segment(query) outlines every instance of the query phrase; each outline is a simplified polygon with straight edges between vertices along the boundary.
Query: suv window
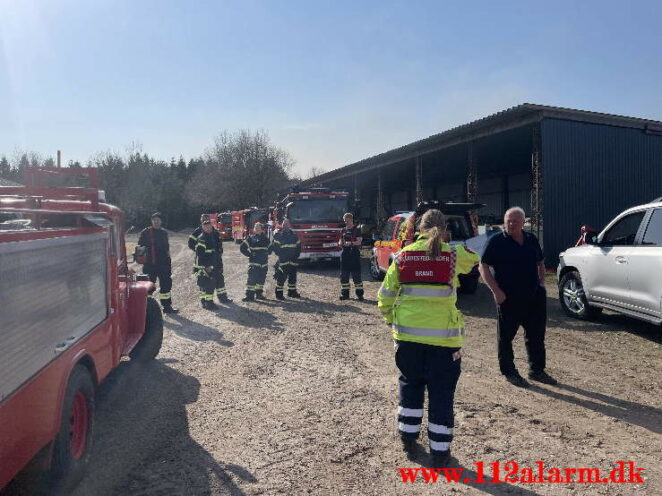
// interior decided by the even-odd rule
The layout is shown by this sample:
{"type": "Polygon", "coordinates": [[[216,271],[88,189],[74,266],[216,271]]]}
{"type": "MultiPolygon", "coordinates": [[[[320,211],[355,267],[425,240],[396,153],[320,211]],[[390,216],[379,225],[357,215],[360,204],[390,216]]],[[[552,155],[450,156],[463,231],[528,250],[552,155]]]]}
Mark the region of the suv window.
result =
{"type": "Polygon", "coordinates": [[[395,227],[396,221],[392,220],[388,220],[386,224],[383,231],[382,235],[382,239],[385,240],[391,240],[393,236],[393,232],[395,227]]]}
{"type": "Polygon", "coordinates": [[[621,219],[613,226],[610,229],[601,240],[601,245],[616,246],[633,245],[635,240],[636,235],[642,220],[645,214],[645,210],[627,215],[621,219]]]}
{"type": "Polygon", "coordinates": [[[645,233],[642,243],[644,245],[662,246],[662,209],[655,209],[652,214],[645,233]]]}

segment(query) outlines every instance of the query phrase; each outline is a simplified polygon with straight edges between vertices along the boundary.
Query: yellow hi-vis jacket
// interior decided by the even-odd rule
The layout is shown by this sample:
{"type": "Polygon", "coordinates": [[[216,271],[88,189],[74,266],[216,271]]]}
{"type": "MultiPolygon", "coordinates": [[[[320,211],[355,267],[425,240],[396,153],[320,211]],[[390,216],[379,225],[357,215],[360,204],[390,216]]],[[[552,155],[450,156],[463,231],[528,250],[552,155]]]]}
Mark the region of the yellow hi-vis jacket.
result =
{"type": "MultiPolygon", "coordinates": [[[[468,274],[480,259],[479,255],[459,245],[451,248],[449,244],[442,242],[442,252],[451,253],[451,260],[455,260],[451,270],[451,284],[401,284],[399,278],[399,267],[396,259],[390,266],[378,294],[378,306],[386,322],[392,326],[394,340],[416,342],[431,345],[456,348],[462,348],[465,334],[463,315],[456,308],[457,295],[455,290],[459,285],[458,274],[468,274]]],[[[427,235],[421,235],[415,242],[405,247],[400,253],[407,251],[426,251],[427,235]]]]}

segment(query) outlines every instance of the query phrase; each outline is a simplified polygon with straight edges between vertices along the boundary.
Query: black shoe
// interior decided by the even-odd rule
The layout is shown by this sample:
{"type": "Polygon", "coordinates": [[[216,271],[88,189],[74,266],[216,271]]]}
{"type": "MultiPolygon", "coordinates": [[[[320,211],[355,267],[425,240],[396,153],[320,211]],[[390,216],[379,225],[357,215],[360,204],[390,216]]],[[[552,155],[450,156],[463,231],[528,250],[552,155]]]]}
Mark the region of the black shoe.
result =
{"type": "Polygon", "coordinates": [[[350,299],[349,296],[341,295],[339,298],[339,300],[348,300],[350,299]]]}
{"type": "Polygon", "coordinates": [[[223,295],[218,297],[218,301],[221,303],[232,303],[233,300],[229,299],[226,295],[223,295]]]}
{"type": "Polygon", "coordinates": [[[167,306],[163,307],[163,313],[170,314],[175,314],[179,313],[179,310],[170,306],[167,306]]]}
{"type": "Polygon", "coordinates": [[[245,302],[251,302],[255,301],[255,296],[253,295],[247,295],[240,301],[245,302]]]}
{"type": "Polygon", "coordinates": [[[509,374],[505,375],[506,380],[512,384],[518,387],[524,388],[528,388],[530,385],[518,372],[514,372],[509,374]]]}
{"type": "Polygon", "coordinates": [[[262,292],[256,294],[255,298],[259,300],[266,300],[267,298],[262,292]]]}
{"type": "Polygon", "coordinates": [[[550,385],[557,385],[559,382],[549,375],[544,371],[538,372],[530,372],[528,375],[529,379],[545,384],[550,385]]]}
{"type": "Polygon", "coordinates": [[[357,295],[357,300],[360,301],[364,301],[364,296],[362,295],[357,295]]]}
{"type": "Polygon", "coordinates": [[[285,300],[285,298],[283,294],[284,293],[276,293],[276,295],[275,296],[277,300],[281,300],[281,301],[285,300]]]}
{"type": "Polygon", "coordinates": [[[431,452],[433,468],[444,468],[448,466],[451,458],[450,450],[445,451],[437,451],[431,452]]]}
{"type": "Polygon", "coordinates": [[[205,303],[207,303],[207,307],[205,307],[209,310],[213,310],[219,307],[211,300],[209,300],[205,303]]]}
{"type": "Polygon", "coordinates": [[[293,298],[301,298],[301,295],[295,290],[290,291],[288,290],[287,296],[293,298]]]}
{"type": "Polygon", "coordinates": [[[207,309],[207,301],[205,300],[201,300],[201,305],[203,309],[207,309]]]}
{"type": "Polygon", "coordinates": [[[416,449],[417,445],[417,439],[412,437],[404,436],[400,435],[403,451],[404,451],[409,454],[413,453],[416,449]]]}

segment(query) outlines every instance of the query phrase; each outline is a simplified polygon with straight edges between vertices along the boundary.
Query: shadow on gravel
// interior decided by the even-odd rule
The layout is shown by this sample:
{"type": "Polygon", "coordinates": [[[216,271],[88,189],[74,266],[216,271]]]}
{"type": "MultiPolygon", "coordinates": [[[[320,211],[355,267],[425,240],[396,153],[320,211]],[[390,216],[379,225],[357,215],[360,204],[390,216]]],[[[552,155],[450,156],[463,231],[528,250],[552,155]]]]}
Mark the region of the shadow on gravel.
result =
{"type": "Polygon", "coordinates": [[[365,313],[360,309],[353,305],[353,303],[360,303],[355,301],[351,301],[346,304],[338,304],[303,298],[299,300],[290,299],[283,301],[276,301],[277,305],[287,312],[309,313],[313,313],[325,316],[333,316],[342,313],[365,313]]]}
{"type": "Polygon", "coordinates": [[[245,327],[259,329],[266,329],[276,332],[280,332],[284,331],[284,327],[272,313],[260,309],[259,306],[265,304],[261,302],[252,302],[245,305],[247,306],[231,305],[229,308],[217,310],[216,315],[219,320],[219,325],[222,325],[222,320],[230,321],[245,327]]]}
{"type": "Polygon", "coordinates": [[[87,475],[71,496],[130,494],[135,495],[168,494],[173,495],[222,493],[236,495],[245,494],[232,479],[256,483],[256,478],[244,468],[231,464],[220,464],[190,436],[186,405],[197,401],[200,385],[197,379],[177,371],[157,360],[146,364],[130,361],[122,363],[100,387],[97,396],[97,410],[93,448],[87,475]]]}
{"type": "Polygon", "coordinates": [[[662,332],[661,327],[653,324],[623,315],[615,313],[604,313],[597,317],[592,321],[583,321],[572,318],[566,315],[560,307],[557,296],[550,298],[548,295],[548,326],[559,327],[581,332],[625,332],[630,333],[659,344],[662,344],[662,332]]]}
{"type": "Polygon", "coordinates": [[[662,409],[612,397],[607,395],[587,390],[571,385],[560,383],[555,387],[578,396],[573,396],[559,392],[554,389],[548,389],[535,385],[530,389],[557,400],[561,400],[593,411],[602,415],[610,417],[633,425],[637,425],[657,434],[662,434],[662,409]]]}
{"type": "Polygon", "coordinates": [[[230,347],[235,346],[233,342],[223,339],[223,335],[219,330],[195,322],[180,315],[171,315],[169,320],[164,320],[164,327],[174,332],[180,336],[195,341],[213,341],[222,346],[230,347]],[[171,322],[172,319],[176,322],[171,322]]]}

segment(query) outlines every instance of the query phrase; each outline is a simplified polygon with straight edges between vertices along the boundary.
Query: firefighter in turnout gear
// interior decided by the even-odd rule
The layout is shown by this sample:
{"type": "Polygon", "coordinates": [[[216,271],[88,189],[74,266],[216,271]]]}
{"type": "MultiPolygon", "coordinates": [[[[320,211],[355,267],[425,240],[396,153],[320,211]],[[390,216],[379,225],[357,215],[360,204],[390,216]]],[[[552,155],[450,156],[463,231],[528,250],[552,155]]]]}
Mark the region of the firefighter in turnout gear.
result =
{"type": "Polygon", "coordinates": [[[291,224],[289,220],[285,219],[282,225],[282,230],[275,234],[269,252],[273,251],[278,256],[278,260],[274,267],[275,272],[274,277],[276,284],[275,294],[277,299],[283,300],[284,285],[287,279],[288,289],[287,296],[294,298],[301,298],[296,288],[298,263],[297,262],[301,252],[301,245],[297,235],[291,228],[291,224]]]}
{"type": "Polygon", "coordinates": [[[144,247],[146,251],[146,261],[143,267],[143,272],[148,275],[150,281],[156,283],[157,279],[159,284],[159,299],[165,313],[178,313],[177,309],[173,308],[172,303],[172,279],[171,275],[172,269],[169,247],[168,233],[162,227],[162,217],[160,213],[156,212],[151,217],[152,226],[144,229],[139,235],[138,246],[144,247]]]}
{"type": "Polygon", "coordinates": [[[354,225],[352,213],[346,213],[343,217],[346,226],[341,230],[339,244],[342,248],[341,257],[341,273],[340,277],[341,287],[341,291],[340,300],[347,300],[350,296],[350,274],[354,283],[355,290],[358,300],[364,300],[364,291],[361,276],[361,270],[360,247],[362,242],[361,231],[354,225]]]}
{"type": "Polygon", "coordinates": [[[198,237],[203,233],[202,225],[205,220],[210,221],[210,214],[201,214],[200,219],[200,224],[191,234],[188,239],[188,246],[192,251],[196,252],[196,246],[198,241],[198,237]]]}
{"type": "Polygon", "coordinates": [[[204,220],[201,227],[203,231],[197,239],[196,245],[195,249],[196,253],[193,272],[197,275],[197,281],[199,288],[202,307],[208,309],[212,309],[216,307],[213,297],[215,291],[220,303],[231,303],[224,284],[222,254],[222,243],[218,231],[213,228],[210,220],[204,220]]]}
{"type": "Polygon", "coordinates": [[[378,306],[386,322],[391,326],[395,345],[395,362],[400,372],[399,383],[400,397],[398,411],[399,433],[405,450],[410,453],[414,450],[421,426],[425,389],[428,393],[428,434],[434,467],[443,467],[448,463],[454,425],[453,405],[455,389],[460,375],[461,353],[465,335],[463,315],[456,308],[456,291],[459,284],[458,275],[469,273],[479,261],[479,256],[463,246],[450,246],[446,241],[446,219],[440,210],[430,209],[422,216],[419,239],[402,249],[390,266],[378,294],[378,306]]]}
{"type": "Polygon", "coordinates": [[[263,290],[268,268],[268,259],[270,243],[268,237],[264,234],[263,225],[259,222],[255,224],[253,231],[255,234],[250,235],[241,243],[240,248],[241,253],[249,258],[248,276],[246,290],[246,296],[241,300],[247,303],[256,299],[266,299],[263,290]]]}

